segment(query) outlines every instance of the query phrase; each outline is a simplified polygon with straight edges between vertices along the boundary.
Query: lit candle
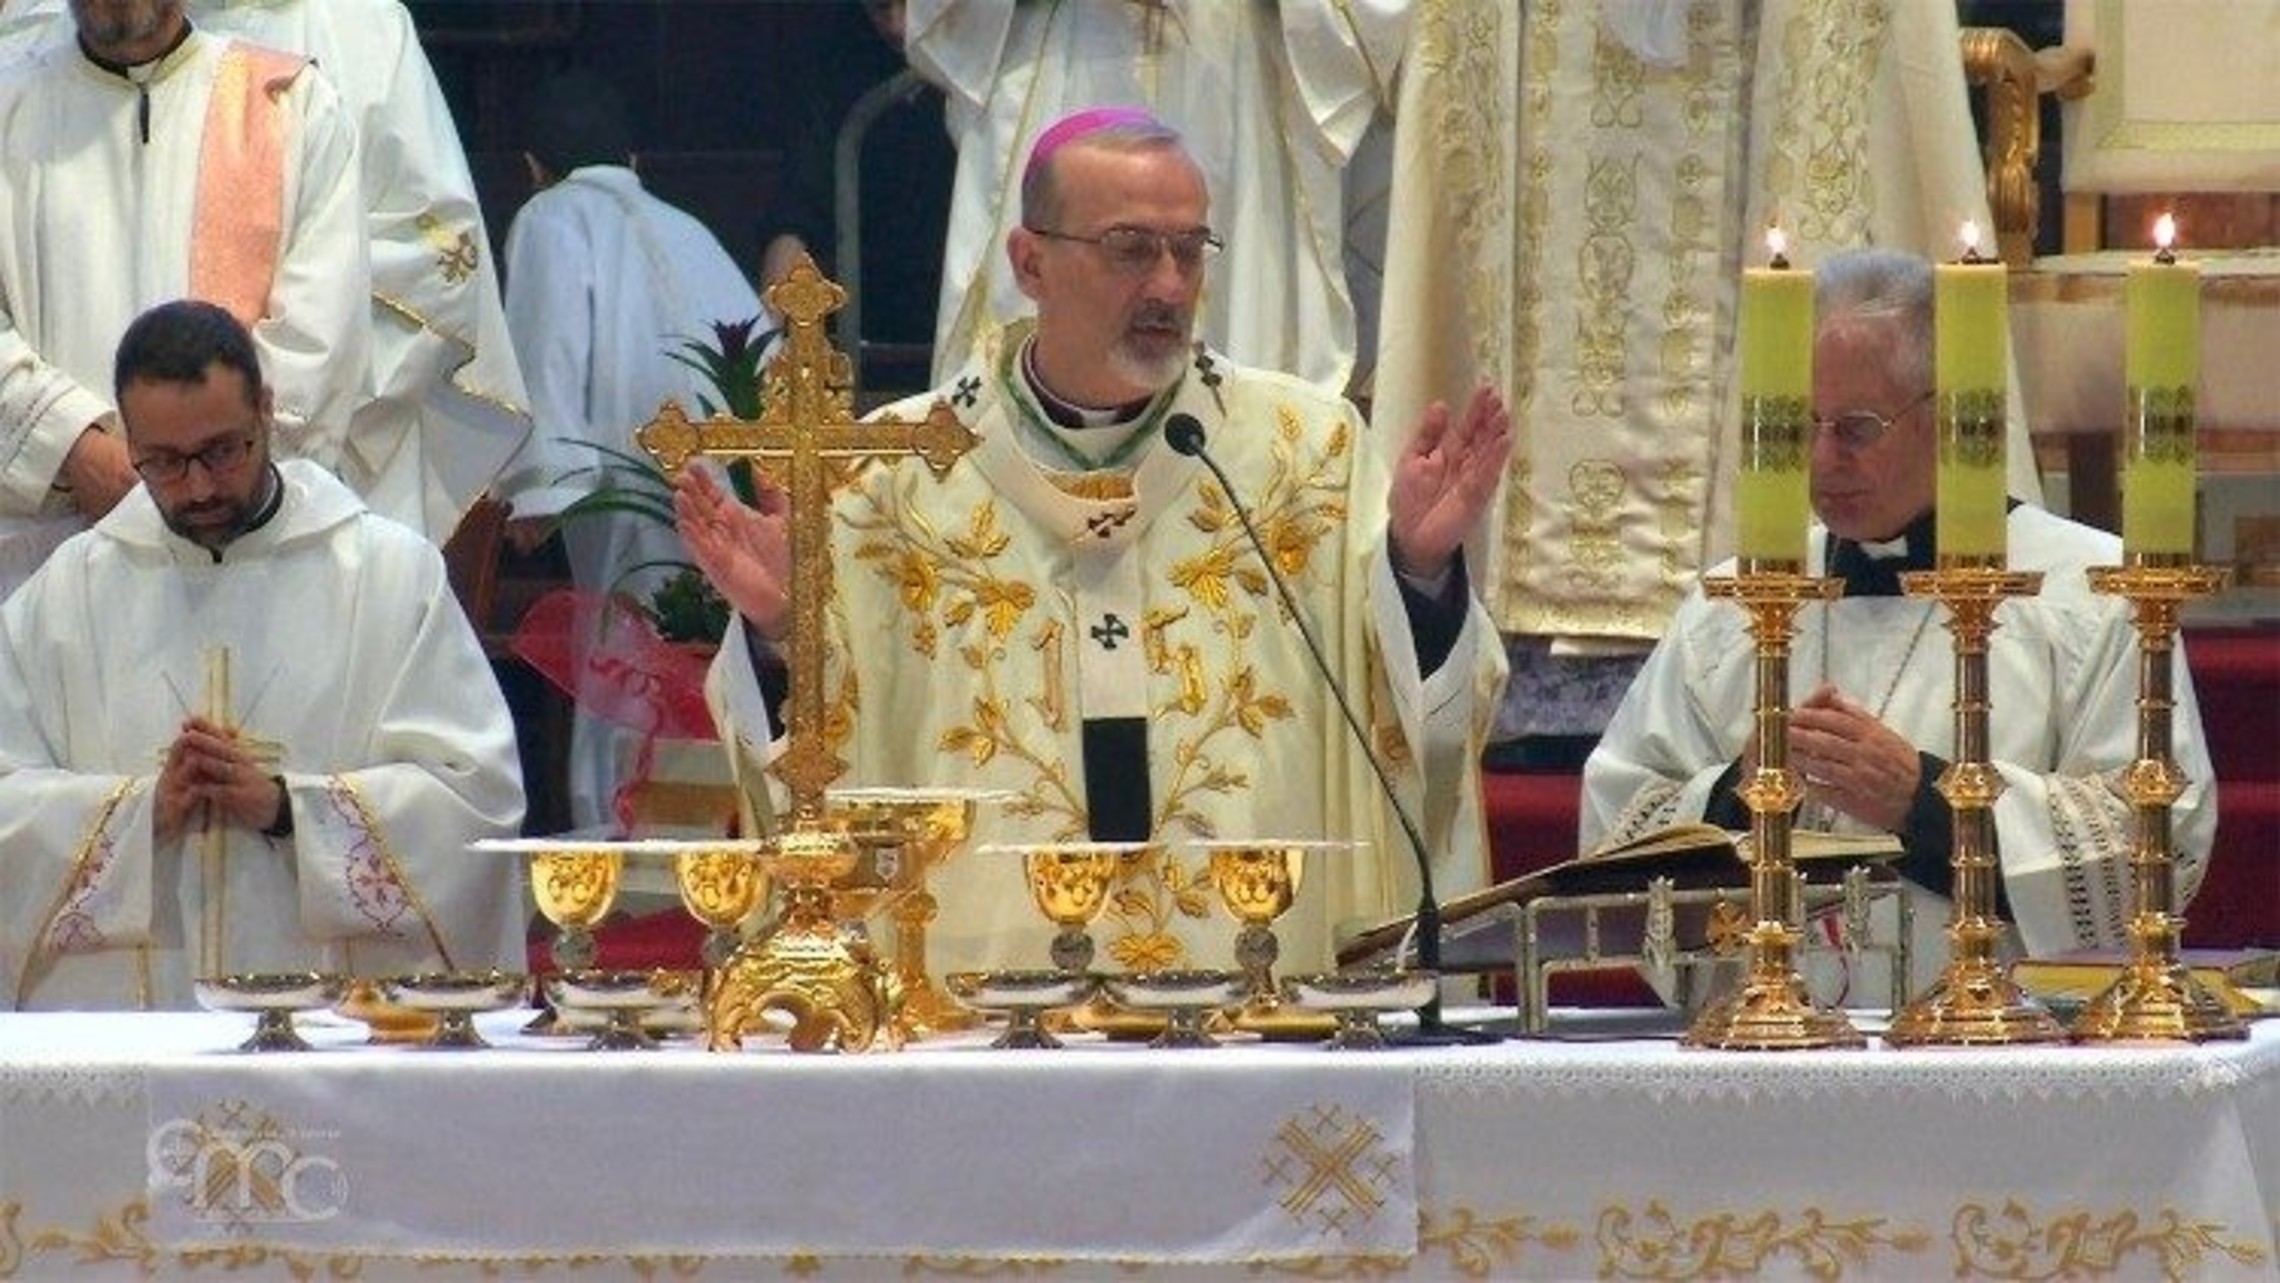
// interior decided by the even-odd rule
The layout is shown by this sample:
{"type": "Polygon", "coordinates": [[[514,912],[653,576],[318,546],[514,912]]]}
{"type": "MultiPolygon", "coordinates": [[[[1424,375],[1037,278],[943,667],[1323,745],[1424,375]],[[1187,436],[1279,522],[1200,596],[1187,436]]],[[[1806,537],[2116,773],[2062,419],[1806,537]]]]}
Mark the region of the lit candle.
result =
{"type": "Polygon", "coordinates": [[[2007,372],[2006,276],[2004,267],[1979,256],[1977,224],[1966,221],[1961,230],[1964,251],[1961,260],[1935,267],[1935,384],[1937,413],[1936,542],[1943,563],[2002,566],[2006,557],[2006,466],[2005,451],[2007,372]]]}
{"type": "Polygon", "coordinates": [[[2155,224],[2157,252],[2152,261],[2130,264],[2127,279],[2126,404],[2122,483],[2124,554],[2186,560],[2194,551],[2196,487],[2195,402],[2200,360],[2198,267],[2174,259],[2175,221],[2165,212],[2155,224]]]}
{"type": "Polygon", "coordinates": [[[1737,492],[1738,552],[1744,564],[1794,572],[1802,567],[1809,508],[1806,459],[1810,428],[1813,339],[1813,281],[1811,272],[1792,270],[1784,256],[1785,238],[1777,227],[1767,232],[1768,266],[1745,269],[1740,308],[1741,464],[1737,492]]]}

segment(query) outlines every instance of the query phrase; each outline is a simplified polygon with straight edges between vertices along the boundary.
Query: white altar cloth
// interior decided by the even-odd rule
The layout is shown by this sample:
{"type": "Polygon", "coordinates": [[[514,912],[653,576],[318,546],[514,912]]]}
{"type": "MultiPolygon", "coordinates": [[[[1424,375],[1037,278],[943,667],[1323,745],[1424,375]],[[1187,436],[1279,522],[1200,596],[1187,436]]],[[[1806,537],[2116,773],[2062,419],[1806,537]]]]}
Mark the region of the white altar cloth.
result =
{"type": "Polygon", "coordinates": [[[1926,1277],[2260,1279],[2280,1278],[2280,1020],[2255,1025],[2250,1042],[2188,1047],[1726,1054],[1632,1039],[1335,1056],[1309,1047],[1239,1045],[1187,1054],[1079,1041],[1059,1054],[992,1053],[969,1041],[869,1057],[804,1057],[781,1051],[582,1054],[573,1044],[515,1038],[515,1012],[484,1025],[500,1049],[466,1054],[339,1046],[348,1029],[308,1029],[333,1049],[293,1056],[229,1056],[249,1023],[225,1016],[0,1015],[0,1278],[164,1277],[225,1271],[233,1277],[837,1278],[1039,1272],[1062,1278],[1314,1276],[1448,1278],[1926,1277]],[[299,1246],[270,1221],[197,1248],[168,1238],[162,1201],[183,1196],[168,1155],[201,1110],[224,1131],[262,1113],[279,1125],[266,1154],[313,1221],[343,1195],[373,1213],[433,1201],[382,1247],[299,1246]],[[1270,1258],[1187,1203],[1358,1207],[1363,1152],[1412,1171],[1416,1211],[1398,1250],[1330,1246],[1314,1258],[1270,1258]],[[1361,1110],[1390,1081],[1414,1111],[1413,1135],[1283,1148],[1281,1163],[1259,1163],[1245,1117],[1313,1099],[1361,1110]],[[963,1228],[942,1239],[910,1232],[912,1215],[963,1228]],[[792,1157],[812,1163],[812,1183],[780,1176],[792,1157]],[[230,1098],[251,1105],[234,1123],[214,1111],[230,1098]],[[1184,1110],[1223,1132],[1201,1140],[1184,1110]]]}

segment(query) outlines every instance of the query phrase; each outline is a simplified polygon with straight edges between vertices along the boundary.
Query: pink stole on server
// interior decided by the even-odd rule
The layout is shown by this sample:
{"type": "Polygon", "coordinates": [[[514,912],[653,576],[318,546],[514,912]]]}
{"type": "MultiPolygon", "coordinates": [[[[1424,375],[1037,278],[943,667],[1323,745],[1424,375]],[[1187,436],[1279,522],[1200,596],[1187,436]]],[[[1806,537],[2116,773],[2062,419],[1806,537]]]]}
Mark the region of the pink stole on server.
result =
{"type": "Polygon", "coordinates": [[[223,53],[204,123],[194,204],[189,287],[191,295],[223,307],[250,329],[264,316],[283,241],[286,131],[283,95],[309,61],[304,56],[233,41],[223,53]]]}

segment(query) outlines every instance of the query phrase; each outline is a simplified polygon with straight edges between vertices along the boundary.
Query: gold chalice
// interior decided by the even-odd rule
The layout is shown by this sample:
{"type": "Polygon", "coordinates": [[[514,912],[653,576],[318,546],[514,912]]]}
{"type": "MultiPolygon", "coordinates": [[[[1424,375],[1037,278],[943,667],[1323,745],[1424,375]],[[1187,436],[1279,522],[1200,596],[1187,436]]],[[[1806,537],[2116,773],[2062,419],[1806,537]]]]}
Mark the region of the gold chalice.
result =
{"type": "Polygon", "coordinates": [[[926,885],[929,870],[946,860],[970,834],[979,804],[1012,800],[1011,792],[956,788],[834,788],[827,793],[828,815],[844,827],[860,852],[856,867],[834,886],[835,912],[842,922],[866,920],[884,911],[895,925],[890,965],[903,994],[898,1020],[908,1037],[966,1028],[975,1023],[973,1012],[943,993],[928,974],[926,932],[939,907],[926,885]]]}
{"type": "Polygon", "coordinates": [[[530,887],[540,913],[558,929],[552,958],[557,969],[571,971],[592,968],[597,948],[591,929],[604,919],[615,901],[627,843],[593,840],[532,838],[528,839],[485,839],[472,844],[476,851],[528,856],[531,867],[530,887]]]}
{"type": "Polygon", "coordinates": [[[1062,843],[1008,844],[983,847],[984,852],[1017,855],[1021,860],[1035,907],[1059,928],[1049,951],[1054,967],[1070,974],[1090,971],[1096,947],[1088,929],[1104,910],[1121,858],[1151,849],[1148,843],[1074,841],[1062,843]]]}
{"type": "Polygon", "coordinates": [[[670,858],[681,902],[690,915],[708,928],[701,956],[708,973],[724,966],[740,944],[739,928],[768,898],[770,882],[762,859],[767,843],[757,840],[708,839],[679,842],[650,842],[642,844],[645,851],[670,858]]]}
{"type": "Polygon", "coordinates": [[[1280,947],[1271,925],[1294,904],[1301,886],[1306,858],[1312,852],[1351,850],[1356,844],[1342,841],[1213,840],[1187,844],[1208,854],[1208,873],[1226,908],[1242,924],[1235,940],[1235,959],[1248,981],[1249,992],[1235,1021],[1236,1027],[1275,1040],[1318,1040],[1332,1036],[1337,1021],[1327,1014],[1302,1010],[1285,1001],[1272,973],[1280,947]]]}

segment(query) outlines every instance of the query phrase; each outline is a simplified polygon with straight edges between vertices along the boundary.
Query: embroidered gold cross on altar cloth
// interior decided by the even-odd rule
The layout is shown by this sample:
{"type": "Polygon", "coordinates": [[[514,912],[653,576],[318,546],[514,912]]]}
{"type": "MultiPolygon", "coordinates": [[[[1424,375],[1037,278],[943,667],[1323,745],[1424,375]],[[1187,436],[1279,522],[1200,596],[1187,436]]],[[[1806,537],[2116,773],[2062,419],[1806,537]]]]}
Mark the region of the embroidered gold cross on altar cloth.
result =
{"type": "Polygon", "coordinates": [[[765,371],[760,417],[749,421],[721,415],[693,422],[671,401],[634,435],[669,475],[676,476],[692,457],[752,460],[763,479],[788,494],[791,562],[791,635],[787,660],[790,708],[785,750],[771,767],[790,792],[795,828],[821,823],[825,813],[825,788],[847,769],[824,738],[825,608],[831,596],[833,568],[829,555],[830,495],[872,461],[918,455],[939,478],[978,441],[946,402],[939,401],[917,422],[884,417],[860,422],[852,412],[850,358],[830,346],[821,321],[844,303],[845,291],[822,275],[811,258],[803,254],[784,279],[764,292],[770,308],[785,320],[787,338],[765,371]]]}
{"type": "MultiPolygon", "coordinates": [[[[223,973],[222,952],[227,920],[227,826],[217,822],[210,802],[205,805],[200,824],[198,844],[204,890],[201,975],[212,976],[223,973]]],[[[227,646],[212,646],[204,652],[204,686],[200,715],[218,730],[236,735],[239,743],[263,770],[273,772],[282,758],[281,744],[246,735],[238,720],[232,681],[232,654],[227,646]]]]}

